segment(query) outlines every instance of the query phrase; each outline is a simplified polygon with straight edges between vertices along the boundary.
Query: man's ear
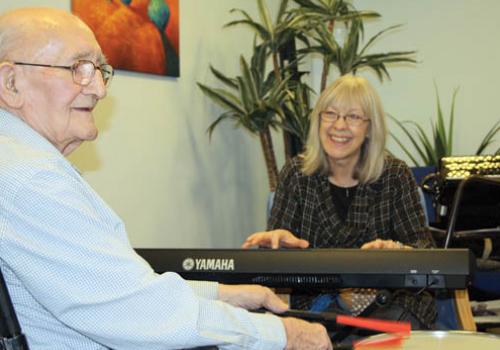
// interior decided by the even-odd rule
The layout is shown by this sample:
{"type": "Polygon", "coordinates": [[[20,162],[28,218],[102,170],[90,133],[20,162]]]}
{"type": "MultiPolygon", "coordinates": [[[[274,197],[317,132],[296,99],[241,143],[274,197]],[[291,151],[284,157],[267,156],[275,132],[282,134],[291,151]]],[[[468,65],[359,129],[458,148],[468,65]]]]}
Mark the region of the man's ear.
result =
{"type": "Polygon", "coordinates": [[[2,62],[0,65],[0,100],[8,107],[15,109],[22,107],[22,94],[17,90],[16,83],[16,76],[15,65],[11,63],[7,62],[2,62]]]}

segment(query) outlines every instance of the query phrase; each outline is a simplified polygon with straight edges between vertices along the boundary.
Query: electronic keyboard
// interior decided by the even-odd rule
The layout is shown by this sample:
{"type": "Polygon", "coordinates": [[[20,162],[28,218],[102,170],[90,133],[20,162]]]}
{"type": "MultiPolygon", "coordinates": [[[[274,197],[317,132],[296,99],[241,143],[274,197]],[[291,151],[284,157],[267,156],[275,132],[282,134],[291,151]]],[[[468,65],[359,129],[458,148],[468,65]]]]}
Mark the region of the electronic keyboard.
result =
{"type": "Polygon", "coordinates": [[[469,249],[388,249],[372,250],[350,249],[282,249],[278,250],[264,249],[136,249],[137,253],[147,261],[157,273],[176,272],[186,279],[216,281],[228,284],[259,284],[276,288],[332,289],[349,287],[364,288],[404,288],[463,289],[468,286],[475,266],[475,260],[469,249]]]}

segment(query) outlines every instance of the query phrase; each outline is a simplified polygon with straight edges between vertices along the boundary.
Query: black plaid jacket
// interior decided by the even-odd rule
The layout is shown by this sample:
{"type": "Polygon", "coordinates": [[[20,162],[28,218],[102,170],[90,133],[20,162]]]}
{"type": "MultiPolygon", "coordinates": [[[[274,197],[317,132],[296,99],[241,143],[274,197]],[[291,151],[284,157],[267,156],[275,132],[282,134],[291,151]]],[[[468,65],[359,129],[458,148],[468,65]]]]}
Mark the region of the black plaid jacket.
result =
{"type": "Polygon", "coordinates": [[[301,164],[300,158],[294,158],[286,165],[281,172],[272,210],[268,223],[268,230],[279,229],[286,229],[298,236],[309,241],[312,247],[349,248],[358,248],[364,243],[377,239],[391,239],[414,247],[423,248],[434,247],[434,243],[425,221],[425,216],[421,205],[416,183],[409,168],[403,161],[387,156],[382,176],[374,183],[365,185],[359,184],[349,210],[346,221],[342,221],[336,211],[331,194],[328,176],[322,175],[305,176],[300,170],[301,164]]]}
{"type": "MultiPolygon", "coordinates": [[[[281,172],[271,214],[268,223],[268,230],[287,229],[299,237],[308,240],[311,248],[360,248],[364,243],[377,239],[391,239],[416,248],[430,248],[436,246],[426,225],[425,218],[415,180],[408,166],[402,161],[386,155],[383,173],[377,181],[368,185],[359,184],[348,211],[346,222],[342,221],[336,211],[331,192],[328,176],[316,174],[308,176],[301,173],[301,161],[299,157],[294,158],[284,166],[281,172]]],[[[405,294],[395,302],[411,311],[427,328],[431,327],[436,315],[435,303],[427,298],[405,294]]]]}

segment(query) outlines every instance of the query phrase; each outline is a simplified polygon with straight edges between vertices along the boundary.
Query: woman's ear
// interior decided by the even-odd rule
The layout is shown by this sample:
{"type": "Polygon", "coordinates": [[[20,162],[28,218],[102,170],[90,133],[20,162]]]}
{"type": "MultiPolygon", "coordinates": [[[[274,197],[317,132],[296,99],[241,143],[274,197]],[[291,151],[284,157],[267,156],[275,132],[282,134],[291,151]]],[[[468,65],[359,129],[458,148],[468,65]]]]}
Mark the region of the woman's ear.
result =
{"type": "Polygon", "coordinates": [[[2,103],[7,107],[14,109],[19,109],[22,105],[22,94],[17,90],[16,83],[16,76],[15,65],[11,63],[7,62],[2,62],[0,65],[0,99],[2,103]]]}

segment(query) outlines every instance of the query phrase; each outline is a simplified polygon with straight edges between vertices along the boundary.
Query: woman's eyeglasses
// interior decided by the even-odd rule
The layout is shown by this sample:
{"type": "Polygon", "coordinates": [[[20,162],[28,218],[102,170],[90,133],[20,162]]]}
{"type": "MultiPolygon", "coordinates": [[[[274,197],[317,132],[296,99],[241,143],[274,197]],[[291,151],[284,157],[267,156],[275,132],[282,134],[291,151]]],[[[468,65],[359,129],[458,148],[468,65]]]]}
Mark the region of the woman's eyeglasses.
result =
{"type": "Polygon", "coordinates": [[[365,122],[370,120],[370,119],[359,115],[354,113],[350,113],[342,115],[334,111],[321,111],[320,116],[321,120],[326,123],[333,123],[337,121],[341,118],[343,118],[346,124],[350,126],[359,126],[365,122]]]}

